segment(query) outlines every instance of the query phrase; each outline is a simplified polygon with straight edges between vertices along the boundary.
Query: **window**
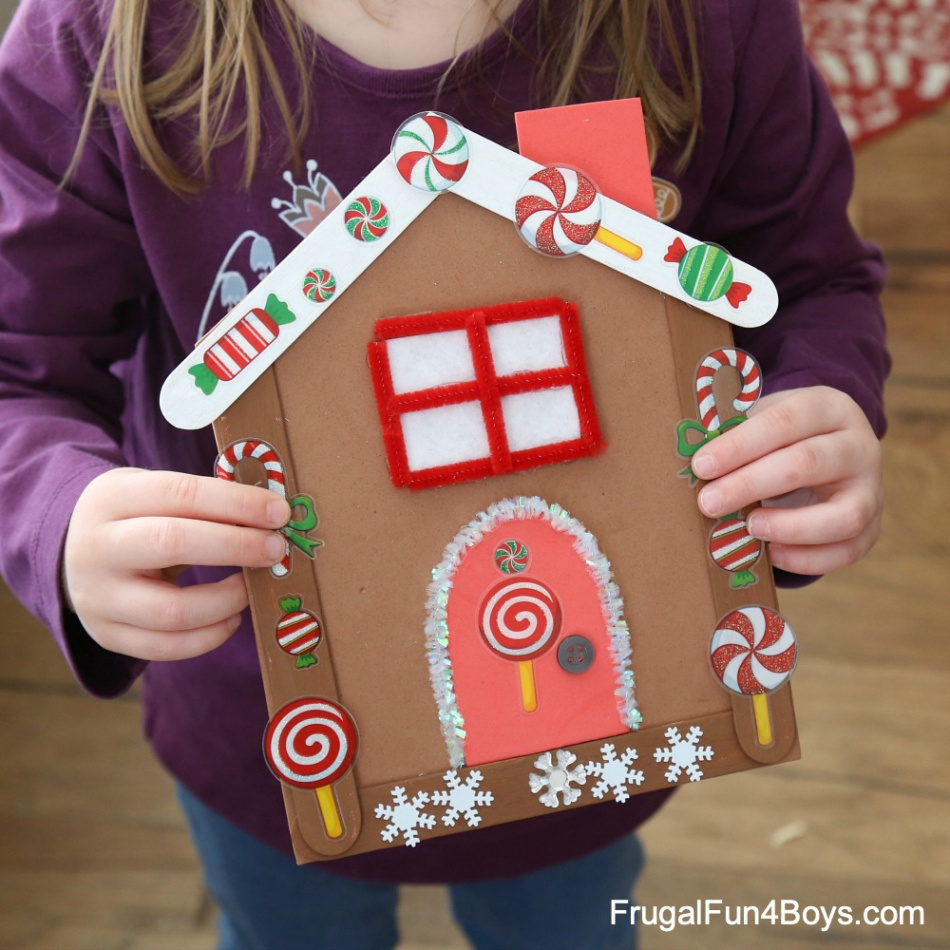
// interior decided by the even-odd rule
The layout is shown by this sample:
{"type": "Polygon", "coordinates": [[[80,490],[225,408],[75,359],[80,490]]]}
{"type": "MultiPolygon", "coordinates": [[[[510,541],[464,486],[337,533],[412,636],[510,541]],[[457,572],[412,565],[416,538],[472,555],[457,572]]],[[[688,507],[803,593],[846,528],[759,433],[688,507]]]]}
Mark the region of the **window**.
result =
{"type": "Polygon", "coordinates": [[[396,486],[431,487],[499,475],[595,454],[604,446],[593,406],[576,307],[558,297],[496,306],[382,319],[375,324],[377,340],[369,344],[369,358],[392,478],[396,486]]]}

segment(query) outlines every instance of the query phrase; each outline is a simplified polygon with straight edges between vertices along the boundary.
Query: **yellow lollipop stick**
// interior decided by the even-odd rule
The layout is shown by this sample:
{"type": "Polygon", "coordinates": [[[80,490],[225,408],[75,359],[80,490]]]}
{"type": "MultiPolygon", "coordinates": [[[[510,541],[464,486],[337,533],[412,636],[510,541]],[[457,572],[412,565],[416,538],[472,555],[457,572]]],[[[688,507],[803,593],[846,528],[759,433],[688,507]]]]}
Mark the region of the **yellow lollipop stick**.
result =
{"type": "Polygon", "coordinates": [[[600,226],[594,236],[594,239],[623,255],[635,261],[639,260],[642,256],[643,251],[641,247],[633,242],[623,237],[600,226]]]}
{"type": "Polygon", "coordinates": [[[329,838],[333,839],[341,837],[343,833],[343,828],[333,791],[330,785],[315,788],[318,806],[323,820],[326,832],[329,838]]]}
{"type": "Polygon", "coordinates": [[[523,707],[525,711],[532,712],[536,710],[538,705],[536,687],[532,661],[528,660],[518,662],[521,685],[523,707]]]}
{"type": "Polygon", "coordinates": [[[760,746],[766,747],[771,745],[774,739],[769,709],[767,693],[757,693],[752,695],[754,717],[758,742],[760,746]]]}

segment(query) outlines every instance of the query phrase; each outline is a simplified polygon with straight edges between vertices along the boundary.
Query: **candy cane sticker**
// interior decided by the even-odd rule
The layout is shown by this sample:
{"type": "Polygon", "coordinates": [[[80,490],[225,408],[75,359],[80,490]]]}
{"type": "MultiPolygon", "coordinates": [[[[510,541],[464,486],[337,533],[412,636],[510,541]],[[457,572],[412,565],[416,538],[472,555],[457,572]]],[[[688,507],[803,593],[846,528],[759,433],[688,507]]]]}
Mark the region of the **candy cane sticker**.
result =
{"type": "MultiPolygon", "coordinates": [[[[741,349],[723,348],[708,353],[701,362],[696,374],[696,396],[701,422],[690,419],[682,420],[677,426],[677,452],[682,458],[691,460],[697,451],[711,439],[746,419],[746,414],[758,400],[762,387],[762,377],[757,361],[749,354],[741,349]],[[714,384],[717,374],[726,367],[732,367],[738,371],[740,378],[740,392],[730,403],[731,409],[740,415],[731,414],[722,422],[714,391],[714,384]]],[[[689,477],[691,486],[697,482],[691,463],[678,474],[689,477]]]]}
{"type": "Polygon", "coordinates": [[[710,352],[702,361],[697,372],[696,381],[697,400],[702,424],[709,430],[718,430],[721,426],[713,391],[713,383],[718,372],[727,366],[737,369],[740,376],[740,392],[731,403],[735,411],[745,414],[753,407],[761,394],[762,380],[760,369],[755,359],[745,351],[731,348],[725,348],[710,352]]]}
{"type": "MultiPolygon", "coordinates": [[[[227,481],[235,481],[237,464],[245,459],[254,458],[262,464],[267,474],[267,488],[286,499],[286,478],[283,465],[274,447],[265,441],[250,439],[235,442],[226,447],[218,456],[215,465],[215,476],[227,481]]],[[[288,500],[293,512],[302,509],[304,515],[298,518],[292,517],[288,524],[277,531],[285,537],[285,553],[281,561],[269,568],[274,577],[285,577],[290,571],[291,544],[312,559],[315,555],[315,549],[323,545],[320,540],[308,538],[306,533],[317,527],[318,520],[312,499],[308,495],[299,494],[288,500]]]]}

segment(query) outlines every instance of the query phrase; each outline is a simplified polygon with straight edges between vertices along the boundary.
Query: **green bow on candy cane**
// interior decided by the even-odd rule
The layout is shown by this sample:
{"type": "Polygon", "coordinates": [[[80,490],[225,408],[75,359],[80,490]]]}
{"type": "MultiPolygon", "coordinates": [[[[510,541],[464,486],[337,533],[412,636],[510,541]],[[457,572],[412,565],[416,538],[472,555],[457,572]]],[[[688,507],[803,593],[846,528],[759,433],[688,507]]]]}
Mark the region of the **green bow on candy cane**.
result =
{"type": "MultiPolygon", "coordinates": [[[[691,419],[685,419],[677,424],[677,453],[684,458],[691,459],[701,447],[727,430],[745,421],[747,417],[743,415],[739,415],[725,421],[719,428],[710,430],[705,428],[701,423],[691,419]],[[688,434],[694,431],[698,432],[702,435],[699,442],[688,442],[688,434]]],[[[697,483],[698,478],[693,471],[691,462],[677,475],[690,477],[690,487],[697,483]]]]}
{"type": "Polygon", "coordinates": [[[286,525],[277,530],[308,557],[313,558],[315,550],[323,545],[322,540],[306,538],[305,534],[316,527],[318,523],[318,517],[314,509],[314,502],[309,496],[301,494],[295,496],[289,500],[292,511],[302,507],[306,510],[303,518],[297,519],[291,518],[286,525]]]}

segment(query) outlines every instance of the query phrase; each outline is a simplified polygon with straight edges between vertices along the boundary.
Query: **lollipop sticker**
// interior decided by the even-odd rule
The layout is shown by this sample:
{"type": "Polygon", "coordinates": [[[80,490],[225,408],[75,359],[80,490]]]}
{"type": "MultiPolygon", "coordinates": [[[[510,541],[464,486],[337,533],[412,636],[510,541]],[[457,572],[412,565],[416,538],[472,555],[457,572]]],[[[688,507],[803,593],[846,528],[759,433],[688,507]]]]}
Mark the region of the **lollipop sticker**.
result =
{"type": "MultiPolygon", "coordinates": [[[[707,442],[733,426],[745,421],[747,412],[754,406],[760,395],[762,387],[762,376],[757,362],[748,352],[734,348],[725,348],[712,351],[703,358],[696,373],[696,396],[701,422],[690,419],[682,420],[677,426],[677,452],[682,458],[689,459],[707,442]],[[731,402],[732,411],[740,413],[721,421],[714,391],[714,384],[717,374],[726,367],[731,367],[738,371],[740,379],[740,392],[731,402]],[[696,442],[691,437],[694,432],[700,436],[696,442]]],[[[695,484],[697,480],[690,464],[678,474],[690,477],[690,485],[695,484]]]]}
{"type": "Polygon", "coordinates": [[[602,227],[602,202],[596,188],[589,178],[574,169],[557,166],[548,166],[530,177],[522,187],[515,204],[515,220],[520,235],[530,247],[548,256],[561,257],[573,255],[595,240],[633,260],[639,260],[642,255],[642,248],[631,241],[602,227]]]}
{"type": "Polygon", "coordinates": [[[667,251],[664,260],[678,265],[678,281],[686,294],[696,300],[707,302],[719,299],[724,296],[735,310],[747,299],[752,289],[749,285],[734,280],[734,267],[730,255],[722,248],[712,244],[699,244],[688,250],[681,238],[677,237],[667,251]]]}
{"type": "Polygon", "coordinates": [[[469,161],[469,147],[463,128],[449,116],[436,112],[426,112],[416,114],[404,122],[397,131],[392,142],[391,154],[400,175],[407,183],[420,190],[430,192],[441,192],[450,189],[460,180],[467,170],[469,161]]]}
{"type": "Polygon", "coordinates": [[[751,568],[757,563],[763,553],[763,542],[749,534],[746,521],[741,512],[735,512],[720,519],[710,533],[708,543],[710,555],[718,566],[732,574],[731,585],[732,589],[742,589],[756,583],[758,578],[751,568]]]}
{"type": "Polygon", "coordinates": [[[275,627],[275,636],[278,646],[285,652],[296,659],[296,669],[303,669],[319,663],[313,652],[322,640],[322,629],[319,619],[309,611],[302,609],[302,597],[285,597],[278,602],[283,614],[275,627]]]}
{"type": "Polygon", "coordinates": [[[320,698],[301,698],[285,705],[270,720],[264,736],[264,754],[269,768],[279,780],[294,787],[314,790],[328,838],[340,838],[344,831],[332,786],[352,767],[358,749],[358,734],[355,722],[344,708],[331,700],[320,698]]]}
{"type": "MultiPolygon", "coordinates": [[[[267,476],[267,488],[282,497],[286,497],[286,478],[283,465],[274,447],[262,440],[250,439],[231,443],[218,455],[215,465],[215,476],[227,481],[235,481],[238,462],[248,458],[254,458],[263,465],[267,476]]],[[[313,501],[308,495],[298,494],[288,500],[292,511],[303,510],[303,517],[293,518],[283,527],[276,530],[285,537],[285,553],[281,561],[269,568],[274,577],[285,577],[290,571],[291,543],[312,560],[315,556],[315,549],[322,546],[322,541],[307,537],[307,533],[319,524],[313,501]]]]}
{"type": "Polygon", "coordinates": [[[710,642],[710,659],[714,673],[728,690],[738,695],[751,696],[758,744],[764,747],[771,745],[774,739],[767,695],[784,685],[793,672],[797,659],[797,644],[793,629],[778,613],[762,606],[745,606],[730,613],[720,620],[710,642]]]}
{"type": "Polygon", "coordinates": [[[538,701],[532,661],[547,651],[557,640],[561,624],[561,609],[555,594],[544,583],[521,577],[516,580],[503,581],[488,593],[479,611],[479,629],[486,644],[498,657],[518,663],[524,711],[531,712],[537,709],[538,701]]]}

